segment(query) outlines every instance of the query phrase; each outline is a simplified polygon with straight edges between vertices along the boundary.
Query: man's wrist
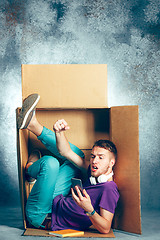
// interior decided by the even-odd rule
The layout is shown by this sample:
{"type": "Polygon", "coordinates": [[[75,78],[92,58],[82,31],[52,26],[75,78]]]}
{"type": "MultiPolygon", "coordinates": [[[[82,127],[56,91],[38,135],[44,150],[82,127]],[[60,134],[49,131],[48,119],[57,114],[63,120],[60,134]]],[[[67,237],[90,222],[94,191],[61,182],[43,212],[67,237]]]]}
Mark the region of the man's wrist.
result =
{"type": "Polygon", "coordinates": [[[95,211],[94,208],[92,212],[87,212],[86,210],[85,214],[88,216],[93,216],[95,213],[95,211]]]}
{"type": "Polygon", "coordinates": [[[60,136],[64,134],[64,131],[57,131],[56,129],[55,134],[56,136],[60,136]]]}

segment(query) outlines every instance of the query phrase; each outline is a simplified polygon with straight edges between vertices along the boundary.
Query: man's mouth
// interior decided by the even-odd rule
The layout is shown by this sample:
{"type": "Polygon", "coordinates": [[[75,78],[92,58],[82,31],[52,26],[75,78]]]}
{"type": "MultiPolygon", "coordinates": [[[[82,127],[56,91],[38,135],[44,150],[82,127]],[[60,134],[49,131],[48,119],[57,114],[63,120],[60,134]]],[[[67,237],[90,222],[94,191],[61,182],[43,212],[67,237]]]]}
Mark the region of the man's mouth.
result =
{"type": "Polygon", "coordinates": [[[92,166],[92,171],[96,171],[98,168],[96,166],[92,166]]]}

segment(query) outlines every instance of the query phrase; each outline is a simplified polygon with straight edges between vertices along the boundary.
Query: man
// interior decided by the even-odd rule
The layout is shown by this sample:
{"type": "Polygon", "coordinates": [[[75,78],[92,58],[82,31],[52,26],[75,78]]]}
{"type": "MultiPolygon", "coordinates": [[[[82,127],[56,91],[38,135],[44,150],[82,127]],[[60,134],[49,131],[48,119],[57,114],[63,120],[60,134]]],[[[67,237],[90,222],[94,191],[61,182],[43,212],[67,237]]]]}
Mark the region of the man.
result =
{"type": "Polygon", "coordinates": [[[49,156],[45,156],[41,157],[40,151],[34,151],[30,156],[26,168],[27,175],[37,180],[36,181],[28,198],[26,208],[26,215],[29,223],[38,228],[48,228],[47,216],[51,213],[51,225],[49,228],[53,230],[67,229],[86,230],[92,225],[101,233],[108,233],[111,227],[112,221],[119,196],[117,187],[113,180],[113,173],[112,169],[116,160],[117,151],[115,145],[108,140],[100,140],[95,143],[92,149],[89,168],[86,166],[83,152],[74,145],[68,142],[65,136],[64,132],[69,129],[67,122],[63,119],[56,122],[53,127],[54,132],[42,126],[37,120],[35,112],[36,105],[40,98],[38,94],[33,94],[26,98],[25,100],[18,118],[18,128],[21,129],[25,128],[34,133],[41,142],[53,153],[55,157],[49,156]],[[88,172],[88,178],[82,191],[76,186],[76,193],[71,187],[71,178],[79,176],[84,169],[88,172]],[[63,164],[60,166],[58,159],[63,160],[63,164]]]}

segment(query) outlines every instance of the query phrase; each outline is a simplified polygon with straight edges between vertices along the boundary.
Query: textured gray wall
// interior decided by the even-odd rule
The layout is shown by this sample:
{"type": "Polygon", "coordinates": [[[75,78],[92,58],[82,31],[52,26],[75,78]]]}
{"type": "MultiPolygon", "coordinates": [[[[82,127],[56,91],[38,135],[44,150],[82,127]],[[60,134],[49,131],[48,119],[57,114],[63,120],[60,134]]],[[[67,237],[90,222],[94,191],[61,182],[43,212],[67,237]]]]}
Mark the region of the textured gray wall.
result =
{"type": "Polygon", "coordinates": [[[91,63],[108,64],[109,103],[113,106],[119,105],[139,105],[140,113],[140,149],[141,171],[141,199],[143,208],[160,208],[160,190],[159,186],[160,170],[160,136],[159,131],[160,123],[159,121],[160,85],[160,1],[158,0],[89,0],[69,0],[65,1],[37,0],[9,0],[0,2],[0,88],[1,90],[0,101],[1,106],[0,111],[1,122],[0,120],[0,164],[1,168],[0,177],[0,190],[1,194],[0,201],[1,204],[10,204],[15,205],[19,204],[18,181],[16,150],[16,133],[15,110],[21,103],[21,64],[61,64],[74,63],[78,64],[82,63],[87,64],[91,63]]]}

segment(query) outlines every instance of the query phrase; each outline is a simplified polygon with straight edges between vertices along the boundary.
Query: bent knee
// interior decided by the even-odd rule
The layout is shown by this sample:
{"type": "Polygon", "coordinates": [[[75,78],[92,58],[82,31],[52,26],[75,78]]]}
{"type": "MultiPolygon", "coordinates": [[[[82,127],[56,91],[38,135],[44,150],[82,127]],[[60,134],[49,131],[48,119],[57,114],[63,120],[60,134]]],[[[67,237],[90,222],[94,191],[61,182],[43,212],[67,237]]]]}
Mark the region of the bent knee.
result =
{"type": "Polygon", "coordinates": [[[57,170],[55,169],[59,170],[59,165],[60,167],[59,161],[55,158],[51,156],[43,156],[42,159],[43,157],[43,162],[42,163],[43,167],[47,169],[52,171],[53,170],[57,170]]]}

